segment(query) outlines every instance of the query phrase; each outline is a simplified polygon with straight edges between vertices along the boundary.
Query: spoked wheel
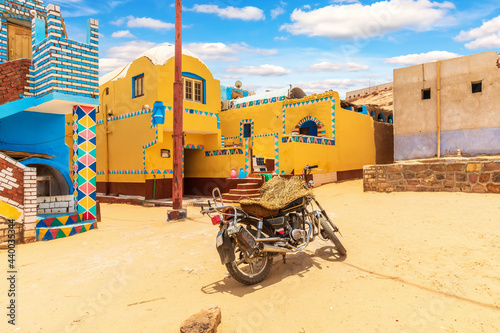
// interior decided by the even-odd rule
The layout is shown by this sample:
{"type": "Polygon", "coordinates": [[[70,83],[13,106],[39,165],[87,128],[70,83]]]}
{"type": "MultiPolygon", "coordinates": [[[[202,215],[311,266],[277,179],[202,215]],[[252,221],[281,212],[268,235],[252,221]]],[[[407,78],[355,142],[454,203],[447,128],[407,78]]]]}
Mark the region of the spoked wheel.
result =
{"type": "Polygon", "coordinates": [[[329,223],[322,215],[321,220],[322,231],[324,238],[325,236],[333,242],[338,252],[342,255],[346,255],[347,251],[338,238],[335,234],[334,230],[330,223],[329,223]]]}
{"type": "MultiPolygon", "coordinates": [[[[273,259],[271,258],[269,254],[265,254],[255,255],[255,252],[249,256],[246,251],[242,249],[237,242],[235,245],[235,260],[226,264],[226,268],[232,277],[241,283],[249,285],[258,283],[264,280],[269,273],[271,268],[273,259]]],[[[252,232],[255,230],[250,230],[248,231],[252,232]]]]}

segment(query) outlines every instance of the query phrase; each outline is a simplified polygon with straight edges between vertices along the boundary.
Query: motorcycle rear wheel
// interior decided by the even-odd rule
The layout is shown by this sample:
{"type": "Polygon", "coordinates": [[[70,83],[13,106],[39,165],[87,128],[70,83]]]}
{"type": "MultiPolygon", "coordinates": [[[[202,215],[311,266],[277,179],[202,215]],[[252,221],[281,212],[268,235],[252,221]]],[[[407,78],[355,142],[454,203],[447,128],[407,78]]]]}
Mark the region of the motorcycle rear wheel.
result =
{"type": "Polygon", "coordinates": [[[321,217],[321,225],[323,230],[326,235],[334,244],[338,252],[342,255],[346,255],[347,252],[345,248],[338,238],[335,234],[334,230],[328,221],[323,217],[321,217]]]}
{"type": "MultiPolygon", "coordinates": [[[[252,258],[248,258],[244,250],[241,249],[238,243],[235,243],[234,250],[236,259],[233,261],[226,264],[226,268],[232,277],[239,282],[248,285],[256,284],[264,280],[270,272],[273,260],[270,255],[266,254],[252,258]]],[[[248,230],[254,234],[255,230],[248,230]]]]}

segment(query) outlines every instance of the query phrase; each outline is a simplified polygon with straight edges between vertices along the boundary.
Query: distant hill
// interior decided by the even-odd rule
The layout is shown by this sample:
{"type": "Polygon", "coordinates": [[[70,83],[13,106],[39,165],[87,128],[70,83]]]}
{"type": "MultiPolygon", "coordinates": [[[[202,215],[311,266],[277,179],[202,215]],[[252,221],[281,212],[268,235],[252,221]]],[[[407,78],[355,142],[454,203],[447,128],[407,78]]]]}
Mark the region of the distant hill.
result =
{"type": "Polygon", "coordinates": [[[354,98],[347,100],[347,102],[351,103],[357,106],[368,105],[372,105],[389,111],[393,111],[393,87],[385,90],[374,91],[370,93],[363,96],[354,98]]]}

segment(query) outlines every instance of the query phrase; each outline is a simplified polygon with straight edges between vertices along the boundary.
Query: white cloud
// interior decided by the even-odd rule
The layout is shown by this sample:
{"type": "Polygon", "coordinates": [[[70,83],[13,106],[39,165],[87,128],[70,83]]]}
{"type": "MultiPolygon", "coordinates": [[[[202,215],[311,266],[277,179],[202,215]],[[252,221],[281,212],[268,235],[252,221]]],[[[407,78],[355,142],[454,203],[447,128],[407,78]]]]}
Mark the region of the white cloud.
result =
{"type": "Polygon", "coordinates": [[[236,62],[240,59],[234,56],[238,53],[238,51],[223,43],[190,43],[185,47],[197,55],[204,60],[210,60],[224,62],[236,62]]]}
{"type": "Polygon", "coordinates": [[[135,36],[128,30],[120,30],[122,31],[117,31],[112,33],[111,37],[116,38],[135,38],[135,36]]]}
{"type": "Polygon", "coordinates": [[[431,52],[416,54],[412,54],[390,58],[385,60],[384,63],[397,64],[409,66],[431,62],[439,60],[444,60],[461,56],[458,54],[446,51],[431,51],[431,52]]]}
{"type": "Polygon", "coordinates": [[[129,16],[125,19],[127,19],[127,27],[132,28],[141,28],[164,29],[174,29],[176,24],[164,22],[160,20],[155,19],[148,17],[144,17],[140,18],[131,16],[129,16]]]}
{"type": "Polygon", "coordinates": [[[109,58],[121,59],[127,63],[137,58],[141,54],[146,51],[158,45],[158,44],[152,42],[146,41],[131,41],[123,44],[119,46],[112,47],[107,50],[106,55],[109,58]]]}
{"type": "Polygon", "coordinates": [[[304,90],[307,94],[317,93],[321,93],[329,90],[340,91],[340,90],[344,91],[360,85],[365,85],[365,86],[369,84],[368,80],[364,79],[325,79],[327,80],[322,80],[307,82],[298,82],[296,85],[304,90]]]}
{"type": "Polygon", "coordinates": [[[116,69],[117,68],[124,66],[129,62],[123,59],[113,58],[100,58],[99,61],[99,69],[100,75],[110,72],[116,69]]]}
{"type": "Polygon", "coordinates": [[[285,12],[284,8],[278,6],[278,7],[275,8],[271,10],[271,18],[274,19],[280,15],[284,14],[285,12]]]}
{"type": "Polygon", "coordinates": [[[119,18],[114,21],[110,21],[110,24],[118,26],[120,26],[125,22],[125,18],[119,18]]]}
{"type": "Polygon", "coordinates": [[[230,46],[242,52],[246,52],[255,53],[266,56],[274,55],[278,53],[278,49],[261,49],[252,47],[246,43],[244,42],[240,42],[242,43],[232,44],[230,46]]]}
{"type": "Polygon", "coordinates": [[[323,62],[317,63],[312,65],[308,67],[308,70],[314,72],[332,72],[342,70],[349,72],[354,72],[366,70],[369,70],[369,66],[359,64],[350,62],[348,63],[338,63],[323,62]]]}
{"type": "Polygon", "coordinates": [[[290,39],[286,36],[277,36],[273,38],[275,39],[273,40],[277,40],[284,41],[290,39]]]}
{"type": "Polygon", "coordinates": [[[185,10],[190,11],[194,11],[200,13],[204,13],[215,14],[220,17],[230,19],[239,19],[249,21],[255,21],[262,20],[265,18],[263,10],[256,7],[250,6],[239,8],[231,6],[225,7],[227,8],[222,8],[216,5],[200,5],[196,4],[191,8],[185,8],[185,10]]]}
{"type": "Polygon", "coordinates": [[[283,76],[291,73],[291,70],[285,68],[280,66],[274,65],[266,64],[259,66],[232,66],[227,68],[225,72],[245,74],[247,75],[270,76],[283,76]]]}
{"type": "Polygon", "coordinates": [[[290,17],[292,23],[281,25],[280,30],[285,30],[295,35],[322,36],[342,40],[352,40],[360,38],[371,38],[384,35],[388,33],[403,29],[409,29],[419,31],[425,31],[430,30],[437,26],[449,25],[452,19],[447,13],[455,6],[450,2],[432,2],[428,0],[390,0],[376,2],[370,5],[365,5],[358,3],[343,5],[332,5],[308,11],[295,9],[290,17]]]}
{"type": "Polygon", "coordinates": [[[471,41],[464,46],[469,49],[488,48],[500,48],[500,15],[488,21],[485,21],[480,27],[472,29],[468,31],[461,31],[459,35],[453,39],[460,42],[471,41]]]}
{"type": "Polygon", "coordinates": [[[204,60],[210,60],[222,62],[235,62],[240,60],[235,56],[242,53],[255,53],[266,56],[274,55],[278,53],[278,49],[261,49],[252,47],[244,42],[231,44],[226,44],[219,42],[217,43],[195,43],[187,44],[187,48],[204,60]]]}

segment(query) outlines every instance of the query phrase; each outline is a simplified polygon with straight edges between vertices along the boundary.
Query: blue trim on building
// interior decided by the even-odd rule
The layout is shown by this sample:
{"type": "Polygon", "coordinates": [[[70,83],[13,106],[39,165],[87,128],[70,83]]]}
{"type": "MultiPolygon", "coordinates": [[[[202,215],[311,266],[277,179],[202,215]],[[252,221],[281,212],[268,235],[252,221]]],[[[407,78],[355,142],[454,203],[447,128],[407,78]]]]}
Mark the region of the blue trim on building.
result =
{"type": "Polygon", "coordinates": [[[132,99],[137,98],[135,97],[140,97],[144,96],[144,73],[137,75],[133,77],[132,78],[132,99]],[[143,94],[139,96],[135,96],[135,79],[142,76],[143,78],[143,94]]]}

